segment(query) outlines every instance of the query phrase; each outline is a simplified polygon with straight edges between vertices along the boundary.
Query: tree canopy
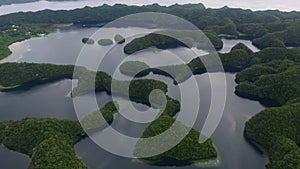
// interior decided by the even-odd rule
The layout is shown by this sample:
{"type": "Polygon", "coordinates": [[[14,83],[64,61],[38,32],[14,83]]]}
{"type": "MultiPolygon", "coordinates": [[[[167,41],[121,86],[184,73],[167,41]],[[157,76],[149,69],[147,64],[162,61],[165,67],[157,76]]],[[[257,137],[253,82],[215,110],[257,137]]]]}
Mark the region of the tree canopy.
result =
{"type": "Polygon", "coordinates": [[[85,134],[81,127],[81,125],[77,122],[66,120],[48,119],[44,119],[27,118],[17,121],[8,121],[0,123],[1,143],[8,148],[28,155],[32,158],[29,169],[59,169],[67,167],[73,168],[84,169],[88,169],[79,159],[76,155],[73,147],[79,140],[85,136],[85,134]]]}

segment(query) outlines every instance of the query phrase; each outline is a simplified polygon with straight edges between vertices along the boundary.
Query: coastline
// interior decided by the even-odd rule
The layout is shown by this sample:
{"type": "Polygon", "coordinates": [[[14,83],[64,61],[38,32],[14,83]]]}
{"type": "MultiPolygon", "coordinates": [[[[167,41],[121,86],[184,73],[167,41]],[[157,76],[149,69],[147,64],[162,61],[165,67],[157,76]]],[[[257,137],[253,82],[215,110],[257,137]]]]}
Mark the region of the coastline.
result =
{"type": "Polygon", "coordinates": [[[7,47],[9,48],[9,49],[12,53],[8,56],[5,58],[1,60],[0,59],[0,64],[6,63],[9,62],[15,62],[19,59],[22,58],[23,54],[31,49],[30,48],[29,42],[32,38],[29,39],[27,39],[22,41],[16,42],[7,47]]]}
{"type": "MultiPolygon", "coordinates": [[[[219,154],[218,157],[213,159],[205,159],[196,161],[182,161],[183,164],[186,162],[186,167],[187,166],[194,166],[198,168],[210,168],[219,167],[221,164],[221,160],[219,154]]],[[[162,165],[157,165],[156,162],[148,161],[136,158],[137,159],[132,159],[133,164],[134,163],[141,164],[146,164],[154,166],[164,166],[162,165]]],[[[166,164],[165,166],[177,166],[175,165],[170,165],[166,164]]]]}
{"type": "Polygon", "coordinates": [[[72,24],[53,24],[54,28],[53,30],[44,34],[41,34],[41,36],[37,36],[37,35],[31,37],[23,40],[14,42],[8,46],[8,47],[11,52],[11,54],[2,59],[0,59],[0,64],[6,63],[9,62],[15,62],[19,59],[22,58],[24,53],[28,51],[30,51],[30,46],[29,42],[32,40],[34,40],[37,38],[46,38],[51,34],[56,32],[59,31],[60,28],[64,28],[74,25],[72,24]]]}
{"type": "MultiPolygon", "coordinates": [[[[183,164],[183,166],[187,165],[188,166],[194,166],[198,168],[213,168],[221,166],[222,161],[219,153],[217,148],[215,144],[213,142],[213,145],[215,148],[218,154],[216,158],[205,159],[193,161],[181,161],[183,164]]],[[[149,161],[137,158],[132,159],[132,162],[142,164],[144,163],[155,166],[163,166],[165,165],[157,165],[159,161],[149,161]]],[[[168,165],[167,162],[165,166],[179,166],[181,165],[168,165]]]]}

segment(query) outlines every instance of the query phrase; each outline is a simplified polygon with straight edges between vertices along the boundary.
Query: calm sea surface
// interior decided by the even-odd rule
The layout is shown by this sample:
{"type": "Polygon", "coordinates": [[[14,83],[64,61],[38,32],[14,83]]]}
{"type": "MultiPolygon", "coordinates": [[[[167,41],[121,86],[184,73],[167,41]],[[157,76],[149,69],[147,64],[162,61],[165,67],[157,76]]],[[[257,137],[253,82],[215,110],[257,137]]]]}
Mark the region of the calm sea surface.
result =
{"type": "MultiPolygon", "coordinates": [[[[219,152],[222,162],[221,166],[215,169],[263,169],[266,158],[259,152],[254,149],[243,137],[243,131],[245,122],[252,116],[265,108],[257,102],[241,98],[234,94],[234,89],[236,85],[234,81],[236,75],[226,73],[227,85],[227,100],[222,119],[212,138],[219,152]]],[[[18,91],[6,93],[0,91],[0,121],[11,120],[16,120],[28,117],[68,119],[76,120],[77,116],[71,98],[67,96],[72,87],[72,80],[62,80],[57,82],[41,85],[26,91],[18,91]]],[[[92,28],[88,29],[77,29],[60,30],[44,38],[35,38],[18,43],[14,45],[14,49],[21,49],[24,51],[20,56],[14,56],[15,61],[24,62],[51,63],[58,64],[74,64],[79,53],[82,47],[81,40],[83,37],[92,35],[97,29],[92,28]]],[[[165,168],[196,169],[196,166],[174,167],[158,167],[145,164],[132,162],[132,159],[124,158],[111,154],[97,146],[90,138],[86,138],[74,146],[77,154],[89,168],[94,169],[128,168],[133,169],[152,169],[165,168]]],[[[223,73],[211,73],[210,77],[206,74],[194,76],[198,85],[201,98],[201,102],[197,103],[192,100],[189,100],[191,104],[200,104],[200,109],[198,119],[193,127],[200,131],[203,125],[203,120],[206,116],[210,106],[217,106],[218,102],[211,105],[211,86],[209,78],[213,78],[215,83],[216,90],[220,90],[224,87],[221,81],[223,73]]],[[[174,53],[179,55],[186,49],[182,48],[159,51],[148,51],[129,57],[135,60],[145,61],[151,65],[159,65],[164,62],[168,62],[174,53]]],[[[0,147],[0,160],[1,168],[6,169],[16,168],[17,169],[26,169],[30,161],[29,157],[0,147]]],[[[134,123],[119,115],[112,125],[118,131],[131,136],[140,136],[147,124],[142,125],[134,123]]],[[[120,52],[124,46],[120,45],[111,51],[104,63],[100,65],[99,69],[107,72],[113,75],[116,65],[127,56],[120,52]]],[[[164,81],[169,87],[168,95],[180,100],[180,92],[178,86],[173,85],[171,79],[162,76],[154,75],[150,75],[145,78],[152,78],[164,81]]],[[[116,32],[127,35],[134,34],[138,32],[149,31],[142,28],[106,28],[108,32],[116,32]]],[[[225,44],[224,49],[220,52],[227,52],[236,44],[240,42],[245,44],[253,50],[257,51],[250,41],[240,40],[223,40],[225,44]]],[[[104,93],[97,93],[96,96],[99,107],[110,101],[112,97],[104,93]]],[[[88,112],[96,111],[96,108],[85,106],[84,109],[88,112]]],[[[140,109],[145,109],[148,107],[138,104],[133,104],[140,109]]],[[[187,62],[192,59],[183,54],[182,58],[187,62]]],[[[91,95],[86,95],[87,100],[93,99],[91,95]]],[[[87,56],[87,62],[93,60],[87,56]]],[[[193,92],[191,88],[188,92],[193,92]]],[[[19,55],[21,52],[15,52],[19,55]]]]}

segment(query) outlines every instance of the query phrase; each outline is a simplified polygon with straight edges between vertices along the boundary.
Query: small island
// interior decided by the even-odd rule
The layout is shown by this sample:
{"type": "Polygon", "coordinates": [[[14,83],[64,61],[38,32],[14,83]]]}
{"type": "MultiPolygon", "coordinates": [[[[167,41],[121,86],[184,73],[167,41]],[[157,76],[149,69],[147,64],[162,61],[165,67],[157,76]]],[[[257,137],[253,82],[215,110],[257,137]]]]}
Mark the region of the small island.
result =
{"type": "Polygon", "coordinates": [[[110,39],[100,39],[98,42],[99,45],[102,46],[109,46],[113,44],[113,41],[110,39]]]}
{"type": "Polygon", "coordinates": [[[144,36],[145,37],[135,39],[129,43],[124,47],[124,53],[129,54],[127,55],[133,54],[137,52],[151,47],[155,47],[159,49],[167,49],[181,47],[187,47],[184,43],[172,37],[161,34],[151,33],[151,34],[144,36]]]}
{"type": "Polygon", "coordinates": [[[85,38],[82,39],[82,43],[90,45],[94,44],[95,42],[93,39],[85,37],[85,38]]]}
{"type": "Polygon", "coordinates": [[[202,49],[211,50],[208,40],[210,40],[216,49],[220,49],[223,47],[223,43],[217,36],[217,35],[212,32],[208,31],[204,32],[204,34],[198,31],[178,30],[169,30],[167,31],[159,31],[152,33],[140,38],[137,38],[128,43],[124,48],[124,53],[130,55],[148,48],[153,47],[160,49],[170,49],[180,47],[189,47],[187,48],[196,47],[202,49]]]}
{"type": "Polygon", "coordinates": [[[119,67],[121,73],[132,77],[141,77],[145,76],[149,74],[149,70],[150,68],[146,63],[138,61],[127,61],[120,65],[120,69],[119,67]]]}
{"type": "Polygon", "coordinates": [[[120,44],[125,43],[125,39],[122,35],[118,34],[116,35],[115,35],[114,39],[117,44],[120,44]]]}
{"type": "MultiPolygon", "coordinates": [[[[209,138],[206,142],[199,144],[199,138],[200,134],[198,131],[189,128],[167,115],[163,115],[151,123],[149,127],[143,132],[142,138],[147,138],[156,136],[162,133],[168,129],[175,123],[180,126],[182,126],[182,131],[189,131],[187,135],[179,144],[167,151],[161,154],[152,157],[139,159],[149,164],[162,166],[187,165],[200,163],[204,163],[208,161],[215,161],[214,165],[210,167],[218,165],[217,159],[218,155],[216,150],[211,140],[209,138]]],[[[145,149],[144,142],[143,140],[139,140],[136,145],[134,153],[136,157],[142,156],[143,152],[147,152],[151,150],[145,149]]],[[[169,137],[176,137],[174,132],[174,136],[169,137]]]]}

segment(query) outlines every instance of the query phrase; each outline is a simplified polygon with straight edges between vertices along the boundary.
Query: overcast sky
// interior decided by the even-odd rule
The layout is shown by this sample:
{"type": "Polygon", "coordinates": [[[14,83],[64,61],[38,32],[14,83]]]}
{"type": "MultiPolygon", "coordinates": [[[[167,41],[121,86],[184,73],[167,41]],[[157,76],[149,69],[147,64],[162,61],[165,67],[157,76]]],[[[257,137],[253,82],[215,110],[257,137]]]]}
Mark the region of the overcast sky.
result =
{"type": "Polygon", "coordinates": [[[170,5],[176,3],[184,4],[185,3],[203,3],[206,7],[215,8],[219,8],[224,6],[245,8],[255,10],[277,9],[285,11],[290,11],[295,10],[300,11],[300,0],[84,0],[78,1],[56,2],[48,2],[44,0],[42,1],[33,3],[19,4],[0,6],[0,15],[2,15],[20,11],[36,11],[46,9],[58,10],[63,9],[67,10],[77,8],[81,8],[85,6],[89,6],[93,7],[101,5],[105,3],[111,5],[117,3],[136,5],[140,5],[158,3],[162,5],[170,5]]]}
{"type": "Polygon", "coordinates": [[[142,4],[157,3],[165,5],[168,5],[176,3],[184,4],[185,3],[203,3],[205,6],[210,7],[222,7],[226,5],[231,7],[235,7],[248,8],[255,10],[272,9],[277,9],[290,11],[292,10],[296,10],[300,11],[300,0],[124,0],[126,1],[118,0],[104,0],[108,3],[117,2],[127,2],[133,4],[142,4]]]}

